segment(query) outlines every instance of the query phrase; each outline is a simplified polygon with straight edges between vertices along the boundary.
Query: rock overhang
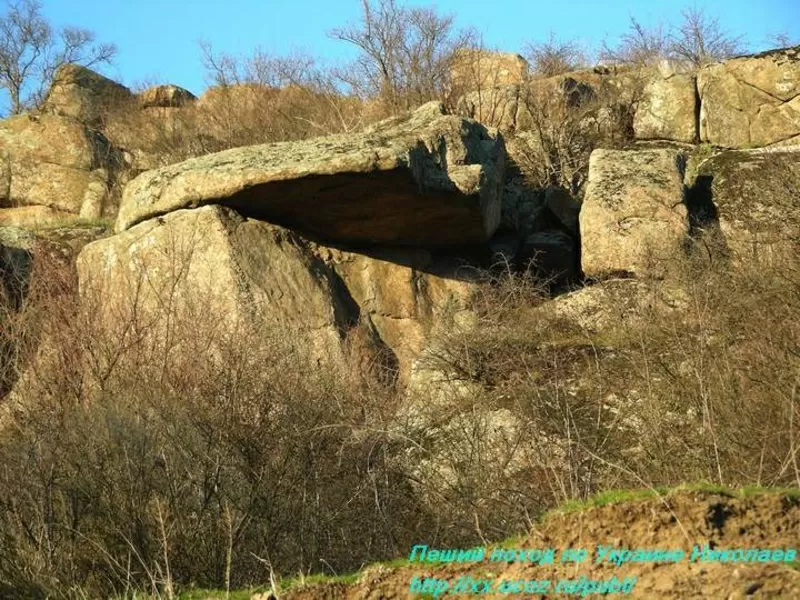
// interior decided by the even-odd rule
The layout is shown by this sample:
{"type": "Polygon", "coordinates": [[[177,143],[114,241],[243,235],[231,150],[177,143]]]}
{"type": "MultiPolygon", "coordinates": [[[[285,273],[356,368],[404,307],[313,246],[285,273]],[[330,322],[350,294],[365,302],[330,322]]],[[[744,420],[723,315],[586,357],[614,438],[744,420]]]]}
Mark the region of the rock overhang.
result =
{"type": "Polygon", "coordinates": [[[275,222],[330,242],[419,246],[442,246],[487,241],[498,227],[505,162],[503,137],[474,121],[444,114],[440,104],[431,103],[404,117],[386,120],[356,134],[340,134],[307,140],[238,148],[192,159],[141,174],[126,187],[116,226],[118,233],[141,221],[179,209],[215,204],[232,207],[245,216],[275,222]]]}

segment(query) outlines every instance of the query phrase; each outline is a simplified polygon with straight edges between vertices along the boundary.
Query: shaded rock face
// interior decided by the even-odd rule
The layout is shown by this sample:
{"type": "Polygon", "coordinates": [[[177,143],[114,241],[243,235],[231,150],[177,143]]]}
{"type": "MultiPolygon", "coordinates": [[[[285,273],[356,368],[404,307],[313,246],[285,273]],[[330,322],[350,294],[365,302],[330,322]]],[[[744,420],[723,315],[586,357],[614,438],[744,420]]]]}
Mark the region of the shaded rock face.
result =
{"type": "Polygon", "coordinates": [[[698,74],[698,87],[701,100],[700,121],[700,140],[726,147],[764,146],[800,140],[800,46],[737,58],[701,69],[698,74]]]}
{"type": "Polygon", "coordinates": [[[600,277],[616,273],[659,277],[664,275],[670,263],[679,257],[689,229],[686,208],[684,204],[683,156],[674,150],[662,149],[658,150],[595,150],[591,155],[587,188],[580,215],[582,268],[588,277],[600,277]]]}
{"type": "Polygon", "coordinates": [[[102,135],[69,118],[43,114],[38,116],[20,115],[0,122],[0,223],[25,225],[58,218],[65,214],[91,219],[101,217],[104,212],[110,181],[110,173],[121,161],[119,154],[102,135]],[[6,216],[2,214],[9,209],[17,212],[6,216]]]}
{"type": "Polygon", "coordinates": [[[133,308],[125,305],[137,296],[139,315],[163,315],[163,307],[169,305],[200,314],[218,315],[222,326],[249,328],[269,326],[282,336],[295,336],[300,345],[309,349],[309,360],[343,369],[347,361],[347,342],[355,338],[368,341],[361,350],[375,354],[374,360],[367,357],[366,362],[385,361],[387,352],[402,381],[412,360],[421,349],[437,318],[450,310],[463,310],[473,286],[467,278],[453,279],[453,266],[437,265],[429,253],[422,251],[385,250],[373,257],[318,245],[294,232],[272,224],[243,218],[231,209],[209,205],[196,210],[180,210],[157,219],[148,220],[117,235],[85,246],[77,261],[82,295],[103,299],[103,310],[112,319],[133,308]]]}
{"type": "Polygon", "coordinates": [[[140,175],[126,187],[116,227],[119,232],[140,221],[181,208],[213,203],[235,207],[241,214],[281,224],[326,240],[356,244],[428,245],[435,246],[487,241],[499,224],[504,165],[503,139],[476,122],[444,115],[441,105],[433,102],[408,115],[381,122],[362,133],[329,136],[303,141],[239,148],[189,160],[140,175]]]}
{"type": "Polygon", "coordinates": [[[556,186],[549,186],[543,189],[534,189],[515,177],[504,186],[501,228],[489,243],[489,256],[491,267],[503,270],[513,269],[531,272],[543,281],[549,282],[550,290],[554,291],[578,280],[580,276],[580,237],[578,216],[582,205],[568,191],[556,186]]]}
{"type": "Polygon", "coordinates": [[[519,259],[523,266],[530,265],[539,278],[557,288],[577,279],[580,270],[576,244],[572,237],[560,231],[552,230],[532,234],[525,239],[520,250],[519,259]]]}
{"type": "Polygon", "coordinates": [[[159,85],[150,87],[137,95],[142,108],[160,107],[164,108],[181,107],[192,103],[197,100],[196,96],[184,88],[175,85],[167,84],[165,85],[159,85]]]}
{"type": "MultiPolygon", "coordinates": [[[[541,126],[555,126],[554,120],[564,119],[565,111],[583,111],[582,118],[588,126],[597,124],[590,121],[598,116],[590,113],[592,108],[606,107],[609,113],[624,114],[629,106],[639,95],[639,88],[643,86],[643,76],[635,71],[597,69],[580,71],[541,79],[533,79],[517,83],[494,83],[473,89],[460,96],[457,103],[457,113],[475,119],[491,127],[496,127],[505,133],[514,132],[534,132],[541,126]]],[[[607,128],[620,127],[619,118],[607,118],[601,125],[607,128]]]]}
{"type": "Polygon", "coordinates": [[[0,303],[5,301],[12,310],[18,310],[26,294],[33,262],[33,256],[31,250],[33,246],[33,236],[24,234],[16,235],[14,229],[10,228],[0,227],[0,303]]]}
{"type": "Polygon", "coordinates": [[[67,64],[58,69],[42,109],[45,112],[73,118],[88,124],[96,124],[107,109],[130,102],[135,98],[128,88],[89,69],[75,64],[67,64]]]}
{"type": "Polygon", "coordinates": [[[700,164],[689,192],[689,208],[694,236],[704,239],[706,248],[731,261],[734,265],[768,263],[784,260],[796,254],[800,237],[800,149],[776,149],[766,150],[733,150],[721,152],[700,164]]]}
{"type": "Polygon", "coordinates": [[[643,95],[634,116],[634,127],[635,137],[642,140],[655,139],[671,140],[688,143],[694,143],[698,140],[697,121],[698,101],[696,89],[696,78],[692,75],[668,71],[654,76],[644,88],[643,95]]]}

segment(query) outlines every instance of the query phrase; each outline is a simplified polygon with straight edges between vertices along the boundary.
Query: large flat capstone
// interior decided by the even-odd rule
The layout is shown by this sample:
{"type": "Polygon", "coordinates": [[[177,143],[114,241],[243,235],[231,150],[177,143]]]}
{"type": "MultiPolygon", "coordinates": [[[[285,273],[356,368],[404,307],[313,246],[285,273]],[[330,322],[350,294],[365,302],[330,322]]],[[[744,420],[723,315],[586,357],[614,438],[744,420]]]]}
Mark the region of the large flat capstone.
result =
{"type": "Polygon", "coordinates": [[[116,226],[118,233],[146,219],[180,209],[216,204],[232,207],[244,216],[273,222],[328,241],[361,244],[442,246],[486,241],[499,225],[504,163],[503,137],[472,120],[445,114],[441,103],[430,103],[407,115],[385,120],[359,133],[334,135],[306,140],[238,148],[196,158],[141,174],[126,186],[116,226]]]}

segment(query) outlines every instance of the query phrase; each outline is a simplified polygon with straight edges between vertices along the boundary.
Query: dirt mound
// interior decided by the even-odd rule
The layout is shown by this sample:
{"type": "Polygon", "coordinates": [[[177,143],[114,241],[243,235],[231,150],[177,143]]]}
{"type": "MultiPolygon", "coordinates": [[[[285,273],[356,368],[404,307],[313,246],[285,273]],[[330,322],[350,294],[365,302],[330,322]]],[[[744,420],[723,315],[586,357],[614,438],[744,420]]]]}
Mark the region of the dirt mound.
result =
{"type": "Polygon", "coordinates": [[[795,554],[800,538],[800,496],[796,494],[772,493],[738,497],[724,492],[679,491],[660,498],[653,497],[593,507],[578,511],[553,513],[523,538],[483,550],[484,560],[430,564],[431,549],[427,549],[425,561],[418,561],[423,552],[419,549],[414,563],[395,568],[379,566],[366,569],[355,583],[348,585],[338,582],[311,586],[289,592],[285,599],[337,598],[362,599],[463,596],[548,598],[553,597],[601,597],[612,593],[589,594],[586,580],[629,582],[633,598],[800,598],[800,565],[795,554]],[[575,559],[582,548],[588,552],[584,561],[561,562],[564,549],[573,549],[575,559]],[[550,581],[547,593],[536,593],[536,585],[525,586],[511,582],[550,581]],[[526,559],[509,562],[490,560],[496,550],[502,558],[524,555],[526,559]],[[547,549],[554,550],[554,561],[547,561],[547,549]],[[663,552],[647,554],[634,552],[643,549],[663,552]],[[417,594],[412,594],[411,585],[416,585],[417,594]]]}

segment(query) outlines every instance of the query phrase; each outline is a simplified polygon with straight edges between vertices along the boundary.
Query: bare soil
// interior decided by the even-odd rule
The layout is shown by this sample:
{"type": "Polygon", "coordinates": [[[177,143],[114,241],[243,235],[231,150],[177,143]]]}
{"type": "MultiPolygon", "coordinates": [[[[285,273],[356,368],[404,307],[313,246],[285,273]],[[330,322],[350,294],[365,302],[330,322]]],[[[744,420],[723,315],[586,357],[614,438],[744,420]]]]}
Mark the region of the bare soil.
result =
{"type": "MultiPolygon", "coordinates": [[[[433,596],[413,595],[409,587],[413,577],[433,577],[454,582],[462,575],[490,580],[551,580],[554,588],[560,579],[578,579],[582,576],[595,580],[637,578],[630,598],[800,598],[800,562],[742,563],[701,562],[689,560],[693,547],[709,545],[713,549],[787,549],[800,547],[800,497],[780,493],[765,493],[750,497],[736,497],[722,493],[682,491],[664,497],[629,501],[565,513],[554,513],[517,542],[505,544],[509,548],[556,548],[555,564],[538,566],[527,563],[492,563],[487,558],[481,563],[452,563],[432,565],[417,562],[404,567],[375,566],[364,570],[355,584],[322,583],[291,591],[283,597],[291,600],[322,599],[389,599],[433,596]],[[628,563],[621,566],[595,561],[597,544],[619,548],[684,549],[687,557],[675,563],[628,563]],[[587,548],[589,557],[580,564],[559,563],[560,551],[565,548],[587,548]]],[[[486,598],[526,597],[531,598],[581,597],[580,594],[552,593],[545,595],[517,593],[481,594],[486,598]]],[[[470,594],[446,593],[437,597],[466,597],[470,594]]],[[[582,597],[598,598],[600,593],[582,597]]]]}

